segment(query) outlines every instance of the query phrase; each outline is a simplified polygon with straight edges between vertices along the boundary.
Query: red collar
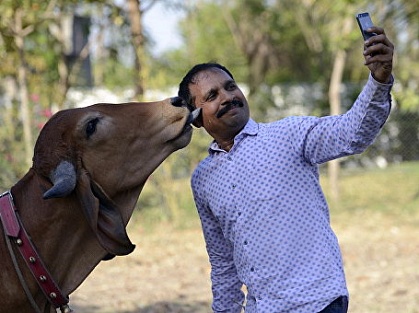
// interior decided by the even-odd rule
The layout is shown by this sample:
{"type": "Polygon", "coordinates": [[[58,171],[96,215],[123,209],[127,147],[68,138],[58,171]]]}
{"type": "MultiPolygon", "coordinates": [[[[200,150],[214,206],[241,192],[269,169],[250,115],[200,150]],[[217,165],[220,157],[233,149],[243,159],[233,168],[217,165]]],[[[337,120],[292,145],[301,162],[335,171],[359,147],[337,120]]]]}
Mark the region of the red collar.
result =
{"type": "Polygon", "coordinates": [[[46,268],[38,253],[32,243],[20,220],[10,192],[5,193],[0,195],[0,218],[3,224],[5,234],[9,237],[10,241],[16,245],[27,265],[41,289],[44,293],[49,302],[57,308],[66,307],[70,299],[64,295],[46,268]]]}

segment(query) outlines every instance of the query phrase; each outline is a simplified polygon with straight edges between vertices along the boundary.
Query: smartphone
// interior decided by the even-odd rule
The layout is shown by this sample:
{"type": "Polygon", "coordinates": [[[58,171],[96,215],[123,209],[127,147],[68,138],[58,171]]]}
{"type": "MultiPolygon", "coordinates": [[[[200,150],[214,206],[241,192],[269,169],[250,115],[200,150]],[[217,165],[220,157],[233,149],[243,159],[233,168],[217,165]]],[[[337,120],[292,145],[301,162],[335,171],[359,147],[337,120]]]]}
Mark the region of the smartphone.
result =
{"type": "Polygon", "coordinates": [[[362,34],[365,41],[373,36],[377,35],[376,33],[368,32],[366,30],[371,27],[374,26],[370,17],[369,13],[365,12],[357,15],[356,18],[362,34]]]}

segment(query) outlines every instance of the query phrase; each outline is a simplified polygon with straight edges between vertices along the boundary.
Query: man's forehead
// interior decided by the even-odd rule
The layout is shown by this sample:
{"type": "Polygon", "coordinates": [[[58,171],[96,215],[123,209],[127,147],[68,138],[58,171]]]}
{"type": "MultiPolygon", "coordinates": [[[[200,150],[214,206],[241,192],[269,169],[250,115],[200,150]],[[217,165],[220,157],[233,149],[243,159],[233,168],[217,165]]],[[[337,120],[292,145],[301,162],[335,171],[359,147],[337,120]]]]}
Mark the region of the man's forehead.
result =
{"type": "Polygon", "coordinates": [[[193,80],[193,84],[200,84],[204,82],[208,82],[208,81],[216,76],[218,80],[222,79],[223,81],[226,80],[233,80],[226,72],[221,69],[217,68],[211,68],[198,72],[195,76],[193,80]]]}

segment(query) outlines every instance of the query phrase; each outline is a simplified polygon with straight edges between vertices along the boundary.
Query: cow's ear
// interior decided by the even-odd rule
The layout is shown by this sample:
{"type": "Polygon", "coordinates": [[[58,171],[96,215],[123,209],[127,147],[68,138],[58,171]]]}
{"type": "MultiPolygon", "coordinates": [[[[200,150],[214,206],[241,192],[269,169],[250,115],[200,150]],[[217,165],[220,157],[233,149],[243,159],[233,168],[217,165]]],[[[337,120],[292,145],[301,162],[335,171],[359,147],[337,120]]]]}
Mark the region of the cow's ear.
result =
{"type": "Polygon", "coordinates": [[[89,175],[83,168],[79,174],[78,180],[76,188],[76,193],[89,224],[96,235],[101,246],[109,253],[115,255],[126,255],[132,252],[135,247],[128,237],[122,217],[118,208],[106,195],[102,188],[90,179],[89,175]]]}

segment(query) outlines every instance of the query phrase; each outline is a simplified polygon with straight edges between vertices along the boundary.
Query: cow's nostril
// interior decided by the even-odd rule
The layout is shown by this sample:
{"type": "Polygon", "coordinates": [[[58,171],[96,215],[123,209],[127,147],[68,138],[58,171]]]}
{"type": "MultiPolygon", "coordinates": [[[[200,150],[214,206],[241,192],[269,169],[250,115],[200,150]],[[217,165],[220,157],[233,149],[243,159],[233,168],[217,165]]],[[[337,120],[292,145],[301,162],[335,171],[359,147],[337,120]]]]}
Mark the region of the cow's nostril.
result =
{"type": "Polygon", "coordinates": [[[171,104],[177,107],[187,106],[186,105],[186,103],[182,98],[178,97],[174,97],[172,98],[171,99],[171,104]]]}

